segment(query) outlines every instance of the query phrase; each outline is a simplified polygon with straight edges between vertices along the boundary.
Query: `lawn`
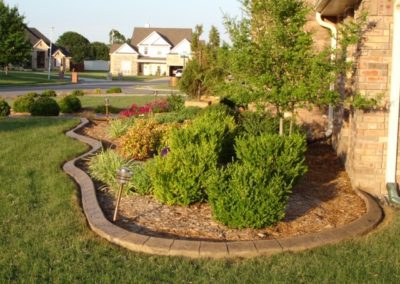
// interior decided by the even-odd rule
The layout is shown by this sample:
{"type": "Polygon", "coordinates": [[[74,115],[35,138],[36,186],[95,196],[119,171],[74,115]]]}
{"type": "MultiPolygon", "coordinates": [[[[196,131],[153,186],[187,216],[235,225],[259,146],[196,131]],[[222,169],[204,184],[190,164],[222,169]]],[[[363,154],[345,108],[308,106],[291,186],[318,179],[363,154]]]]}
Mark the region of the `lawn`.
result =
{"type": "MultiPolygon", "coordinates": [[[[108,73],[107,71],[86,71],[82,72],[78,72],[78,74],[80,78],[99,79],[107,79],[108,73]]],[[[161,78],[160,77],[150,76],[123,76],[122,79],[124,81],[128,81],[141,82],[153,79],[161,78]]],[[[118,80],[118,76],[113,76],[113,80],[117,81],[118,80]]],[[[70,76],[71,76],[71,72],[66,72],[65,75],[70,76]]]]}
{"type": "Polygon", "coordinates": [[[395,209],[393,220],[378,231],[357,240],[298,253],[286,253],[278,255],[245,260],[193,260],[184,258],[151,256],[127,251],[110,244],[90,231],[84,217],[79,201],[79,192],[75,184],[60,168],[63,162],[86,150],[86,146],[65,136],[63,132],[77,124],[79,120],[71,119],[32,118],[34,119],[0,119],[0,218],[1,222],[0,245],[0,282],[55,283],[269,283],[398,283],[400,279],[400,211],[395,209]]]}
{"type": "Polygon", "coordinates": [[[48,74],[45,72],[24,72],[11,71],[6,76],[4,72],[0,72],[0,87],[8,87],[17,86],[30,85],[30,86],[37,85],[55,85],[66,84],[70,82],[68,81],[58,79],[58,75],[54,74],[55,73],[51,74],[51,80],[48,80],[48,74]]]}

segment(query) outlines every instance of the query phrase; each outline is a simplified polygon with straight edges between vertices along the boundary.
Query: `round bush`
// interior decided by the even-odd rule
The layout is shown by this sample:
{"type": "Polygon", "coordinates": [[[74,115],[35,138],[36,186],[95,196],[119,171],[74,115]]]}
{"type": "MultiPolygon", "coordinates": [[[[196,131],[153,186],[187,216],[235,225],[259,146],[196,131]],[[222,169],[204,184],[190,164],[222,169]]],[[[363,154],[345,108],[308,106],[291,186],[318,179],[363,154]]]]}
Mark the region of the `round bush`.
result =
{"type": "Polygon", "coordinates": [[[0,99],[0,118],[1,116],[5,117],[3,116],[8,116],[10,113],[10,108],[9,104],[5,101],[6,100],[0,99]]]}
{"type": "Polygon", "coordinates": [[[55,91],[53,90],[46,90],[42,92],[41,96],[46,97],[56,97],[57,95],[55,91]]]}
{"type": "Polygon", "coordinates": [[[80,111],[82,107],[81,108],[81,103],[78,97],[72,95],[68,95],[61,99],[59,103],[60,111],[63,113],[72,113],[80,111]]]}
{"type": "Polygon", "coordinates": [[[16,112],[30,112],[33,104],[34,104],[35,101],[34,96],[35,93],[29,93],[25,95],[17,97],[13,105],[13,110],[16,112]]]}
{"type": "Polygon", "coordinates": [[[108,94],[118,93],[122,93],[122,89],[118,87],[114,87],[109,89],[105,92],[108,94]]]}
{"type": "Polygon", "coordinates": [[[77,90],[73,90],[70,95],[77,96],[84,96],[84,92],[82,90],[76,89],[77,90]]]}
{"type": "Polygon", "coordinates": [[[33,104],[31,108],[31,115],[34,116],[58,116],[60,111],[60,108],[55,100],[49,97],[40,97],[40,98],[36,100],[33,104]]]}

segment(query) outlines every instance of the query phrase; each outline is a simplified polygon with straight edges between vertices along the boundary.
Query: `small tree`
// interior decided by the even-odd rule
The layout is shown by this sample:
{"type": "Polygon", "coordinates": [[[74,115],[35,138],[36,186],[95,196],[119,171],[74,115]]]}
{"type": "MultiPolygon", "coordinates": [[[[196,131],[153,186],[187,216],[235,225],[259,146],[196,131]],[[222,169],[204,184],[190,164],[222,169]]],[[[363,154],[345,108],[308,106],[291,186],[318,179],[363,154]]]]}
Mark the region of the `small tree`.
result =
{"type": "Polygon", "coordinates": [[[334,82],[335,74],[333,65],[329,61],[329,49],[319,53],[313,47],[313,41],[310,33],[305,31],[306,17],[310,10],[302,0],[247,0],[242,2],[246,16],[240,21],[228,18],[226,22],[233,44],[230,54],[230,71],[233,76],[233,80],[228,87],[240,95],[243,102],[265,102],[271,104],[275,109],[277,115],[281,120],[280,134],[283,135],[283,117],[285,112],[291,112],[294,119],[296,109],[302,107],[325,104],[336,101],[338,97],[337,93],[329,90],[330,83],[334,82]]]}
{"type": "Polygon", "coordinates": [[[109,59],[109,53],[110,49],[109,48],[106,44],[99,42],[92,42],[90,45],[90,59],[95,60],[103,60],[108,61],[109,59]]]}
{"type": "Polygon", "coordinates": [[[11,8],[7,5],[1,0],[0,1],[0,65],[4,66],[5,70],[5,74],[8,75],[8,68],[9,64],[19,64],[21,65],[27,62],[29,59],[31,49],[31,45],[27,39],[26,32],[26,27],[24,23],[24,17],[20,15],[16,7],[11,8]]]}
{"type": "Polygon", "coordinates": [[[72,57],[72,61],[75,63],[82,63],[85,59],[90,57],[90,44],[89,40],[85,38],[85,37],[78,33],[69,31],[71,32],[66,32],[60,36],[58,40],[57,41],[57,45],[63,47],[69,51],[71,53],[72,57]]]}
{"type": "Polygon", "coordinates": [[[118,31],[114,29],[112,29],[109,34],[109,38],[110,44],[118,43],[121,44],[127,42],[127,40],[123,34],[122,34],[118,31]]]}

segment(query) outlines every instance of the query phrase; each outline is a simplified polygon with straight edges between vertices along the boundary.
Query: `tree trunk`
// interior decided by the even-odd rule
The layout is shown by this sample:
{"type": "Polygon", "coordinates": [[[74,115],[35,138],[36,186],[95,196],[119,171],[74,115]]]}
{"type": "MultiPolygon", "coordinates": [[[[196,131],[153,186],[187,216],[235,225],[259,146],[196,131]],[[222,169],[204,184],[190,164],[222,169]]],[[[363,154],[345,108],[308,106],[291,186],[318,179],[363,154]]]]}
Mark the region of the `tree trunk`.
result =
{"type": "Polygon", "coordinates": [[[7,77],[8,73],[9,68],[7,63],[4,69],[5,70],[5,74],[7,77]]]}

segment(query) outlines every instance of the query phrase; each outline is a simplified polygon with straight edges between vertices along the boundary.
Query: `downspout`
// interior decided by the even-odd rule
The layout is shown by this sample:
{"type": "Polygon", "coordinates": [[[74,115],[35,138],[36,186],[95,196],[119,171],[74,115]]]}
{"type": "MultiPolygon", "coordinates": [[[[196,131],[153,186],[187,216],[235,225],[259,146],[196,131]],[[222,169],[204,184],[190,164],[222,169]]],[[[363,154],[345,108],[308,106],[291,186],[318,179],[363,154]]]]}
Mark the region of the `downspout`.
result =
{"type": "Polygon", "coordinates": [[[387,152],[386,175],[386,185],[388,192],[389,200],[393,203],[400,204],[400,197],[398,192],[398,188],[396,180],[397,162],[398,141],[399,127],[399,117],[400,75],[400,0],[396,0],[394,3],[393,26],[392,58],[391,82],[389,114],[388,137],[387,152]]]}
{"type": "MultiPolygon", "coordinates": [[[[332,52],[331,56],[331,60],[333,63],[336,59],[335,53],[332,51],[335,51],[337,47],[337,30],[336,25],[332,23],[327,21],[324,21],[320,12],[316,12],[316,19],[318,24],[323,27],[329,29],[331,33],[331,46],[332,52]]],[[[325,134],[326,137],[330,137],[332,135],[333,131],[333,107],[330,103],[329,105],[328,116],[328,128],[325,134]]],[[[333,82],[330,86],[330,90],[334,92],[335,86],[333,82]]]]}

